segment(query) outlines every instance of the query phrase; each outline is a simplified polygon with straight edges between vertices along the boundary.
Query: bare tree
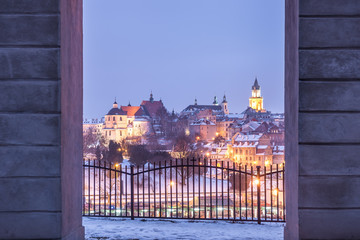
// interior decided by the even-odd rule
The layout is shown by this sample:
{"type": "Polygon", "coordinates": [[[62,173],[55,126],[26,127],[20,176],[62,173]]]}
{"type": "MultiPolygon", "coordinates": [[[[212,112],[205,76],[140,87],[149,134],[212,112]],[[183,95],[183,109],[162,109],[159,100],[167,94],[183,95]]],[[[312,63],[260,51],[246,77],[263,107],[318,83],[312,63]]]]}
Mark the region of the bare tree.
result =
{"type": "Polygon", "coordinates": [[[84,155],[90,153],[95,153],[95,149],[97,145],[97,135],[93,132],[95,132],[95,128],[93,127],[91,127],[86,130],[85,134],[83,134],[83,153],[84,155]]]}

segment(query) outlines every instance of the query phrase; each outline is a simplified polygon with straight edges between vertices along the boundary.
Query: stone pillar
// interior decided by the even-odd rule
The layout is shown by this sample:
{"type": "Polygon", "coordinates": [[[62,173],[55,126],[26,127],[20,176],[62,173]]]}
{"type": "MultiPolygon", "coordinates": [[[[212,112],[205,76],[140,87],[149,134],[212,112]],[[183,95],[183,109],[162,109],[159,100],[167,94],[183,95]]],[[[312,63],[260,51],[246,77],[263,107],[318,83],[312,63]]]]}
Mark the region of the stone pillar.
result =
{"type": "Polygon", "coordinates": [[[298,1],[287,1],[286,34],[287,38],[286,69],[286,128],[287,196],[287,214],[288,220],[285,232],[285,239],[360,239],[360,84],[360,0],[300,0],[298,1]]]}
{"type": "Polygon", "coordinates": [[[76,0],[0,0],[0,168],[0,239],[84,239],[84,233],[81,221],[82,149],[82,18],[82,0],[76,0]]]}

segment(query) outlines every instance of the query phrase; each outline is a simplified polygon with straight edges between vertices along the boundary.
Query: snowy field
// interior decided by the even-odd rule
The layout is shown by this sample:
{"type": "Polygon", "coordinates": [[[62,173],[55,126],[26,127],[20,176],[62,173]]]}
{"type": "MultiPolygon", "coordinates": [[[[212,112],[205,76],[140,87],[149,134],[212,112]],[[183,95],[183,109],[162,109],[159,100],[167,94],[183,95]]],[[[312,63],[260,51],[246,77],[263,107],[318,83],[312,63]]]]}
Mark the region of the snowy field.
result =
{"type": "Polygon", "coordinates": [[[140,219],[131,220],[129,219],[107,218],[83,217],[83,224],[85,228],[86,240],[99,240],[106,239],[111,240],[130,239],[135,240],[150,239],[169,240],[173,239],[202,240],[244,239],[249,240],[277,240],[283,239],[283,235],[284,223],[264,223],[260,225],[248,222],[244,223],[235,223],[223,221],[206,221],[174,220],[140,219]]]}

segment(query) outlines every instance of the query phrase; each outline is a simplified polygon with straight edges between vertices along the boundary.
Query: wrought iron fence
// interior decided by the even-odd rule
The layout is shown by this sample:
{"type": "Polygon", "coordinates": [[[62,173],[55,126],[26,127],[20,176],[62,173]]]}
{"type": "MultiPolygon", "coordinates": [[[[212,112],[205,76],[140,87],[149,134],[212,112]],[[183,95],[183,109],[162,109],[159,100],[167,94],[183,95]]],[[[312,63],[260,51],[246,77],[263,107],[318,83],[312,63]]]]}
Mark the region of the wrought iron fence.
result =
{"type": "Polygon", "coordinates": [[[232,162],[226,162],[208,159],[175,159],[154,163],[149,163],[139,166],[132,166],[128,164],[114,164],[96,161],[85,161],[83,167],[83,216],[142,218],[166,218],[189,219],[232,220],[236,221],[285,222],[284,165],[272,165],[267,167],[253,166],[240,166],[232,162]]]}

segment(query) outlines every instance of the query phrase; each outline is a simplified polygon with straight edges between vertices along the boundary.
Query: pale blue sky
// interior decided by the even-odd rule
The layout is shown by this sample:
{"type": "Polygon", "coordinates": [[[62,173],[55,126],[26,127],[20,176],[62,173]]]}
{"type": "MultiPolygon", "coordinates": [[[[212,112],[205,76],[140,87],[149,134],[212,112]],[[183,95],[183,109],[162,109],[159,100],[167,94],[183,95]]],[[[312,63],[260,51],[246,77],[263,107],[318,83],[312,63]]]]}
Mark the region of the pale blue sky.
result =
{"type": "Polygon", "coordinates": [[[115,96],[119,104],[126,106],[130,100],[132,105],[139,105],[142,100],[148,99],[151,89],[157,101],[160,97],[169,111],[173,109],[178,112],[194,102],[196,96],[199,104],[211,104],[215,95],[221,100],[225,91],[228,101],[230,112],[239,113],[247,107],[252,85],[257,75],[264,99],[264,107],[273,112],[283,112],[284,98],[284,0],[84,0],[84,117],[95,118],[104,116],[111,107],[115,96]]]}

